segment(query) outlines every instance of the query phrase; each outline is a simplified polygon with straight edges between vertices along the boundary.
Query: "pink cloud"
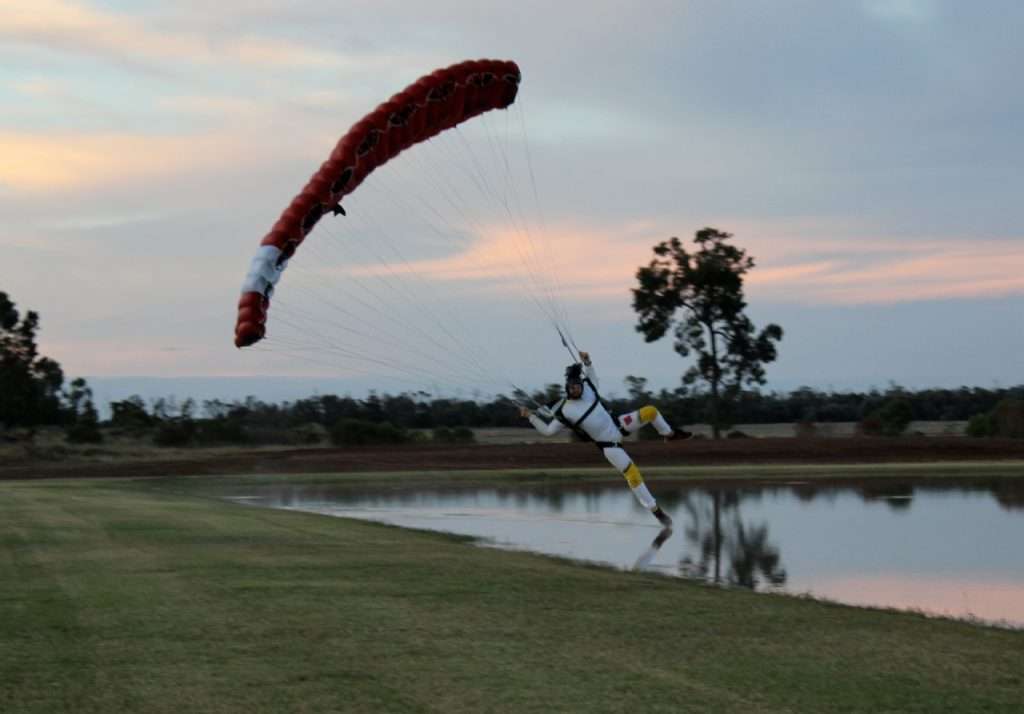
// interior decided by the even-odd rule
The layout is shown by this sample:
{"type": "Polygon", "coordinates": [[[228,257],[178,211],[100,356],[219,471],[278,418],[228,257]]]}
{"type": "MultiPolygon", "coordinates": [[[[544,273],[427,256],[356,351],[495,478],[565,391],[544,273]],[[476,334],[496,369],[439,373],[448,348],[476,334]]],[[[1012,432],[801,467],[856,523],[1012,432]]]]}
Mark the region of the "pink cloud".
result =
{"type": "MultiPolygon", "coordinates": [[[[463,250],[445,258],[415,261],[387,269],[402,273],[409,273],[434,281],[473,283],[485,290],[502,292],[553,289],[564,297],[582,299],[621,298],[631,283],[636,269],[644,260],[651,246],[630,240],[622,240],[622,234],[611,231],[599,231],[576,225],[565,225],[543,231],[535,229],[526,232],[495,224],[483,228],[481,237],[463,250]]],[[[386,271],[382,266],[365,266],[351,271],[355,275],[379,275],[386,271]]]]}
{"type": "Polygon", "coordinates": [[[952,298],[976,298],[1000,296],[1024,292],[1024,253],[1008,241],[974,241],[966,248],[962,242],[932,241],[896,241],[898,248],[888,245],[877,246],[854,241],[830,243],[829,252],[839,256],[834,260],[775,267],[770,257],[761,263],[767,267],[753,271],[749,281],[753,293],[784,300],[804,301],[812,297],[832,303],[852,304],[881,303],[952,298]],[[781,274],[786,280],[777,280],[781,274]]]}
{"type": "Polygon", "coordinates": [[[96,133],[74,132],[47,133],[0,131],[0,184],[11,190],[28,193],[89,189],[161,178],[176,174],[212,172],[237,163],[250,164],[265,157],[253,153],[255,140],[247,134],[226,132],[197,135],[147,135],[135,133],[96,133]]]}
{"type": "Polygon", "coordinates": [[[34,0],[30,3],[0,4],[0,38],[64,51],[97,54],[134,62],[167,63],[168,68],[185,62],[196,63],[232,62],[244,66],[337,66],[352,62],[335,53],[319,51],[300,44],[249,36],[212,38],[203,34],[152,28],[137,17],[93,8],[83,3],[68,2],[64,0],[34,0]]]}
{"type": "Polygon", "coordinates": [[[709,224],[733,232],[735,242],[755,258],[756,265],[746,278],[749,296],[787,302],[841,304],[872,304],[953,298],[985,298],[1024,293],[1024,237],[982,240],[967,237],[957,240],[907,236],[886,237],[878,227],[862,221],[812,217],[760,221],[718,217],[709,224]]]}
{"type": "MultiPolygon", "coordinates": [[[[0,182],[12,188],[27,191],[45,191],[71,188],[133,178],[150,177],[183,169],[196,161],[196,156],[208,157],[207,152],[195,150],[205,142],[189,137],[152,137],[113,134],[101,135],[87,135],[72,133],[49,135],[8,132],[0,134],[0,154],[6,158],[0,166],[0,182]]],[[[207,142],[205,149],[217,152],[216,142],[207,142]]]]}
{"type": "MultiPolygon", "coordinates": [[[[803,303],[860,304],[955,298],[983,298],[1024,292],[1024,250],[1017,249],[1019,241],[997,240],[964,242],[862,238],[851,231],[850,237],[833,237],[827,241],[795,235],[775,237],[770,230],[753,240],[737,234],[734,240],[756,258],[756,266],[747,276],[748,293],[754,298],[803,303]]],[[[464,250],[445,258],[414,262],[401,269],[429,279],[450,282],[485,283],[484,288],[494,291],[552,285],[567,298],[585,301],[628,301],[637,268],[650,262],[652,245],[669,236],[658,236],[654,222],[636,221],[619,229],[566,224],[527,236],[502,225],[487,226],[480,238],[464,250]]],[[[799,228],[821,236],[830,234],[827,225],[816,229],[809,223],[799,228]]],[[[374,274],[378,268],[361,268],[362,274],[374,274]]]]}

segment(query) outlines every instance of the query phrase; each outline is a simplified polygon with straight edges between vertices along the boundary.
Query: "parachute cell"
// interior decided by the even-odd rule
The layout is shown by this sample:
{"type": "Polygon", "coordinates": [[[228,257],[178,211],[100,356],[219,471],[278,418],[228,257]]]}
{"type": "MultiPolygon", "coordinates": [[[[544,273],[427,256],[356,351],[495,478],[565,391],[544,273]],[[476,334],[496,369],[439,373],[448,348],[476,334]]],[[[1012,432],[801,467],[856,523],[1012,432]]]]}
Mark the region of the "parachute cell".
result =
{"type": "Polygon", "coordinates": [[[506,108],[515,101],[521,74],[515,62],[496,60],[471,60],[438,70],[421,78],[391,98],[355,124],[341,137],[328,158],[289,205],[262,241],[243,284],[235,330],[235,346],[242,347],[252,345],[264,337],[269,303],[274,289],[291,256],[324,214],[330,212],[374,170],[410,147],[487,111],[506,108]]]}

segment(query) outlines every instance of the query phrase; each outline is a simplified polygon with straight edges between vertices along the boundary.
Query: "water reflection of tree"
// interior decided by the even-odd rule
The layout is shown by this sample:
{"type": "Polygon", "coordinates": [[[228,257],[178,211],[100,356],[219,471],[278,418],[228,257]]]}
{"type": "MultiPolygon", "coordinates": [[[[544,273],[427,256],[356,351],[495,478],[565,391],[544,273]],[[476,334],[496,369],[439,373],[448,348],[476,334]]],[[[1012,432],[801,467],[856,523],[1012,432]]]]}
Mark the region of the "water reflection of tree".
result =
{"type": "Polygon", "coordinates": [[[1002,508],[1008,511],[1017,510],[1024,510],[1024,487],[1018,480],[1011,480],[996,482],[989,487],[990,491],[997,502],[1002,508]]]}
{"type": "Polygon", "coordinates": [[[913,485],[906,483],[892,483],[881,481],[877,482],[864,482],[857,490],[865,502],[883,501],[892,511],[909,511],[912,504],[915,490],[913,485]]]}
{"type": "Polygon", "coordinates": [[[769,541],[767,523],[756,525],[745,523],[739,508],[743,496],[737,490],[715,490],[706,492],[710,499],[699,498],[699,505],[694,503],[693,494],[687,494],[678,505],[689,515],[689,522],[684,531],[685,538],[698,549],[697,561],[686,555],[680,562],[680,570],[684,575],[708,580],[715,583],[734,585],[755,589],[764,581],[774,586],[785,584],[787,574],[781,564],[780,550],[769,541]]]}

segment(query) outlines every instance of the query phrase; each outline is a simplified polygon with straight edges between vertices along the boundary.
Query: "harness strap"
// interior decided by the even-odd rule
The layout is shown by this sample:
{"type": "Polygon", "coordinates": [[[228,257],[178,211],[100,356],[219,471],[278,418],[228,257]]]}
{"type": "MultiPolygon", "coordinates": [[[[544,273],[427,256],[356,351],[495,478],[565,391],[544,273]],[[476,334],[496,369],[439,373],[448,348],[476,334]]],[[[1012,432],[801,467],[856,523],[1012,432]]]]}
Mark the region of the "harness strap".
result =
{"type": "MultiPolygon", "coordinates": [[[[582,441],[594,443],[601,450],[608,448],[621,448],[621,442],[594,441],[580,426],[599,404],[607,410],[607,406],[597,389],[589,377],[584,377],[583,382],[590,386],[595,396],[594,401],[576,422],[571,422],[564,416],[563,409],[566,402],[563,398],[554,414],[557,419],[572,430],[582,441]]],[[[629,432],[619,424],[617,416],[614,420],[623,436],[629,436],[629,432]]]]}
{"type": "Polygon", "coordinates": [[[593,442],[593,440],[580,426],[586,419],[596,408],[600,403],[600,399],[596,399],[576,422],[570,422],[563,412],[565,401],[562,401],[555,413],[555,417],[562,423],[567,426],[580,438],[584,441],[593,442]]]}

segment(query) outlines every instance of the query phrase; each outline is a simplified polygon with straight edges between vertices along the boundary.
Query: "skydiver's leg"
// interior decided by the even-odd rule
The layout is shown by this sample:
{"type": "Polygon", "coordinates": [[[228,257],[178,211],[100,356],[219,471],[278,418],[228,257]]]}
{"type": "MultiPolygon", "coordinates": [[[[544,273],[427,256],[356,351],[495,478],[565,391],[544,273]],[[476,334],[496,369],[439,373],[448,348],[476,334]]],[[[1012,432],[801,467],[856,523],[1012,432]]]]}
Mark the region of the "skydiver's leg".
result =
{"type": "Polygon", "coordinates": [[[638,410],[619,416],[618,423],[623,430],[631,434],[637,432],[645,425],[650,424],[662,437],[670,437],[673,433],[673,429],[654,406],[648,405],[642,407],[638,410]]]}
{"type": "Polygon", "coordinates": [[[660,508],[644,482],[640,471],[622,447],[608,447],[601,449],[607,460],[625,477],[630,488],[639,503],[645,508],[651,511],[654,516],[665,526],[670,526],[672,521],[660,508]]]}

